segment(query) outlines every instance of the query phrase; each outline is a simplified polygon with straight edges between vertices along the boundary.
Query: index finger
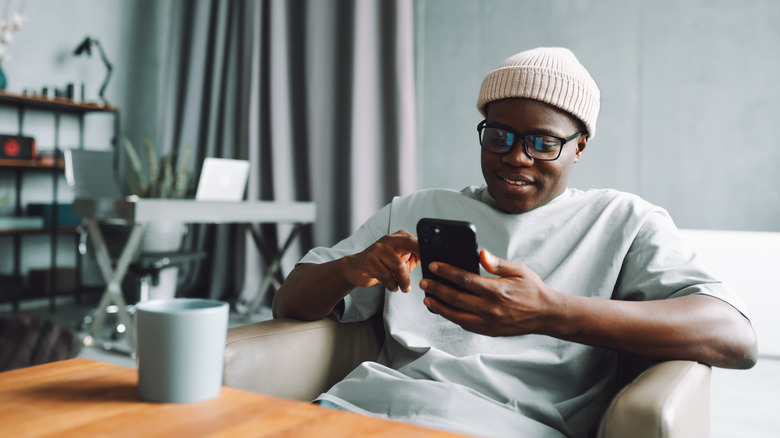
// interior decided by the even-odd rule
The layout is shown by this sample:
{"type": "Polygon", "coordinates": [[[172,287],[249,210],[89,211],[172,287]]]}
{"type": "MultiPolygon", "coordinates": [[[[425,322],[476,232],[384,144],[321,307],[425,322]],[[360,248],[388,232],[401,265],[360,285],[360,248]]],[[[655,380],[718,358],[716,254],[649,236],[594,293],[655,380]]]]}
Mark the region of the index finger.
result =
{"type": "Polygon", "coordinates": [[[404,230],[400,230],[392,234],[388,235],[393,241],[393,247],[397,249],[401,249],[412,253],[419,256],[419,249],[418,240],[416,236],[404,230]]]}
{"type": "Polygon", "coordinates": [[[479,291],[485,287],[481,280],[487,280],[480,275],[443,262],[436,261],[429,263],[429,268],[432,273],[450,282],[460,288],[477,295],[479,291]]]}
{"type": "Polygon", "coordinates": [[[403,292],[407,292],[411,291],[411,283],[409,274],[419,263],[419,250],[417,237],[403,230],[399,231],[388,236],[390,241],[389,244],[393,249],[395,255],[392,259],[388,259],[384,261],[386,267],[392,274],[397,284],[403,292]]]}

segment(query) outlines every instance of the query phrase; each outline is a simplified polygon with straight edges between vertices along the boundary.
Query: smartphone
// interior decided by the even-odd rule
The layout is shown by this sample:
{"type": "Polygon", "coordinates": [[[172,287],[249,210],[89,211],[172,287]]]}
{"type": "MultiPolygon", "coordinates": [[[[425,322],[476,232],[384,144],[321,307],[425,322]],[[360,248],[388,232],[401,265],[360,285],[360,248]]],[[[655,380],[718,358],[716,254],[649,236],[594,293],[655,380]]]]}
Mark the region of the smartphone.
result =
{"type": "Polygon", "coordinates": [[[431,273],[428,267],[430,263],[436,261],[446,263],[474,273],[479,274],[479,259],[476,235],[476,227],[470,222],[427,218],[418,220],[417,229],[418,241],[423,277],[445,284],[457,289],[464,290],[451,282],[431,273]]]}

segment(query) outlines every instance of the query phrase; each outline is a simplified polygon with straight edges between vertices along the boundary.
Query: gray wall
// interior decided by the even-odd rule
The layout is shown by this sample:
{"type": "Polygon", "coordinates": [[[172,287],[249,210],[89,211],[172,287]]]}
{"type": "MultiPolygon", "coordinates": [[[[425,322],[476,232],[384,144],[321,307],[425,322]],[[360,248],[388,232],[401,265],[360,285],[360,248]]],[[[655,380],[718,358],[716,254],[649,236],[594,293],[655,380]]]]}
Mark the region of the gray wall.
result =
{"type": "Polygon", "coordinates": [[[772,0],[743,2],[722,0],[582,0],[578,1],[456,0],[417,0],[416,42],[418,110],[419,179],[421,187],[460,187],[483,182],[479,165],[479,151],[475,127],[482,118],[474,107],[482,78],[504,59],[522,50],[540,46],[563,46],[572,49],[600,86],[603,100],[597,133],[574,172],[571,185],[578,188],[614,188],[632,192],[668,209],[681,228],[780,231],[780,172],[774,171],[780,163],[780,148],[775,137],[780,114],[780,2],[772,0]]]}

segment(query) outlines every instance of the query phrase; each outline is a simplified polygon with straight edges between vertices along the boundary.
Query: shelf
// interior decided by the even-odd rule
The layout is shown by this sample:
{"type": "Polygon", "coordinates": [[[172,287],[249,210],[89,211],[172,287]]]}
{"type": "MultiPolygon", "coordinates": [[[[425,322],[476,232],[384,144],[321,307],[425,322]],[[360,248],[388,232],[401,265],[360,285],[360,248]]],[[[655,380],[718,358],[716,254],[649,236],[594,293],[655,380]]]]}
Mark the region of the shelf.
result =
{"type": "MultiPolygon", "coordinates": [[[[78,239],[81,227],[72,225],[61,225],[79,223],[70,221],[62,221],[66,216],[58,215],[54,225],[42,226],[35,222],[14,221],[4,221],[6,229],[0,229],[0,239],[4,246],[9,245],[14,251],[12,270],[15,274],[10,276],[0,274],[0,301],[13,301],[14,311],[18,310],[20,300],[49,296],[50,310],[54,311],[56,304],[54,297],[63,293],[50,293],[63,286],[64,279],[71,278],[68,294],[75,291],[79,300],[80,275],[72,276],[55,274],[57,288],[46,276],[54,269],[63,269],[57,259],[59,236],[78,239]],[[21,259],[22,248],[34,242],[29,242],[23,236],[44,236],[49,243],[50,252],[48,266],[41,269],[25,269],[21,259]],[[32,285],[34,271],[38,271],[38,277],[44,279],[39,286],[32,285]],[[30,275],[31,285],[25,286],[22,280],[26,270],[30,275]]],[[[51,181],[53,205],[57,205],[59,181],[65,167],[60,144],[60,126],[61,116],[79,118],[78,131],[80,144],[84,142],[85,120],[87,115],[96,114],[106,114],[113,120],[114,139],[110,141],[116,148],[120,134],[119,108],[95,102],[78,102],[71,99],[16,94],[0,91],[0,107],[16,110],[19,134],[24,132],[24,122],[27,112],[50,113],[54,116],[54,145],[50,152],[32,160],[0,159],[0,172],[15,173],[16,213],[21,213],[21,203],[25,174],[35,174],[36,179],[47,177],[51,181]]],[[[76,250],[77,274],[81,271],[82,256],[76,250]]]]}
{"type": "MultiPolygon", "coordinates": [[[[21,228],[0,230],[0,236],[27,235],[46,235],[51,234],[52,228],[42,227],[40,228],[21,228]]],[[[74,234],[80,231],[78,226],[64,226],[56,228],[56,233],[61,234],[74,234]]]]}
{"type": "Polygon", "coordinates": [[[100,103],[94,102],[78,102],[68,99],[59,97],[50,99],[45,97],[37,96],[29,96],[7,93],[0,91],[0,104],[20,104],[26,107],[51,110],[59,110],[77,113],[96,112],[109,112],[118,113],[118,108],[100,103]]]}
{"type": "Polygon", "coordinates": [[[44,158],[46,159],[28,160],[0,159],[0,167],[34,169],[50,169],[55,168],[64,169],[64,159],[59,159],[55,167],[53,158],[44,158]]]}

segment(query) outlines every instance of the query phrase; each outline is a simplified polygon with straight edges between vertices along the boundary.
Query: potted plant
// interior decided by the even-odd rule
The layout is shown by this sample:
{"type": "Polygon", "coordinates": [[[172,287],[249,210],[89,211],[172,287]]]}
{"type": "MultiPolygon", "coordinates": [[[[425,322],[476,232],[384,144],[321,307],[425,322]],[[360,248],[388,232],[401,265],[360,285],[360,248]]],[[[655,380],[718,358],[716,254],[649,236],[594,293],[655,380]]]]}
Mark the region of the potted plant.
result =
{"type": "MultiPolygon", "coordinates": [[[[14,38],[13,33],[22,29],[24,23],[27,19],[27,17],[23,12],[23,3],[20,11],[13,14],[10,19],[6,18],[0,18],[0,90],[5,90],[7,86],[7,79],[3,70],[2,65],[3,61],[10,61],[11,58],[8,52],[7,46],[12,42],[14,38]]],[[[5,12],[8,16],[9,12],[10,3],[6,5],[5,12]]]]}
{"type": "Polygon", "coordinates": [[[192,151],[189,147],[184,149],[179,158],[175,150],[160,159],[156,148],[147,134],[143,139],[143,149],[145,161],[142,161],[140,155],[129,138],[125,135],[123,139],[123,146],[128,158],[129,162],[124,168],[124,177],[131,194],[143,198],[166,198],[181,199],[191,195],[190,174],[188,169],[192,151]]]}
{"type": "MultiPolygon", "coordinates": [[[[128,159],[123,171],[129,193],[140,198],[177,199],[191,197],[193,190],[191,174],[188,169],[192,150],[187,146],[179,156],[175,150],[160,158],[156,148],[148,135],[144,135],[142,154],[137,150],[126,134],[123,138],[123,147],[128,159]]],[[[162,219],[147,224],[140,247],[141,252],[152,253],[177,252],[181,249],[182,239],[186,230],[184,223],[162,219]]],[[[174,298],[178,274],[178,267],[170,267],[160,271],[158,285],[151,288],[149,298],[174,298]]]]}

